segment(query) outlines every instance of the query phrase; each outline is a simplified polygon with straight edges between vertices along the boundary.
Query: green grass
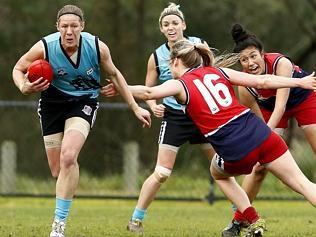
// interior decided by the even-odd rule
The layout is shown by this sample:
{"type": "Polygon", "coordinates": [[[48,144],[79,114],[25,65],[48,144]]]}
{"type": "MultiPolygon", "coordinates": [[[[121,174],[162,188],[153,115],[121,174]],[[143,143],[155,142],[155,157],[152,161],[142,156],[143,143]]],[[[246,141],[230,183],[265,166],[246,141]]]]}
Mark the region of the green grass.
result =
{"type": "MultiPolygon", "coordinates": [[[[144,222],[145,230],[144,237],[211,237],[220,236],[220,232],[224,226],[228,223],[231,218],[230,204],[226,201],[218,201],[214,205],[210,205],[204,202],[154,201],[152,205],[148,211],[146,221],[144,222]]],[[[66,231],[67,237],[121,237],[138,236],[125,230],[127,222],[131,215],[137,201],[76,199],[73,204],[69,218],[66,231]]],[[[36,198],[0,198],[0,237],[39,237],[48,236],[54,208],[54,199],[36,198]]],[[[315,217],[316,209],[304,201],[295,201],[291,202],[283,201],[258,201],[254,204],[262,217],[266,219],[268,230],[265,235],[268,237],[316,237],[316,221],[315,217]]]]}

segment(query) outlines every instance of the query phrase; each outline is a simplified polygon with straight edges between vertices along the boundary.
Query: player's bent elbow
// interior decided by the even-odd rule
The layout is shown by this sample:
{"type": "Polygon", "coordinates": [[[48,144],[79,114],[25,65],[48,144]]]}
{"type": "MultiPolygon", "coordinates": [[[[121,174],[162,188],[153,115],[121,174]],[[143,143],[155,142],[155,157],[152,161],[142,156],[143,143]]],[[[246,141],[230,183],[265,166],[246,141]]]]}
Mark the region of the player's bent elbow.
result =
{"type": "Polygon", "coordinates": [[[155,99],[152,93],[151,93],[147,91],[145,94],[146,99],[144,100],[150,100],[155,99]]]}
{"type": "Polygon", "coordinates": [[[149,91],[145,91],[145,92],[138,94],[137,98],[138,97],[140,99],[144,100],[145,101],[154,99],[151,92],[149,91]]]}

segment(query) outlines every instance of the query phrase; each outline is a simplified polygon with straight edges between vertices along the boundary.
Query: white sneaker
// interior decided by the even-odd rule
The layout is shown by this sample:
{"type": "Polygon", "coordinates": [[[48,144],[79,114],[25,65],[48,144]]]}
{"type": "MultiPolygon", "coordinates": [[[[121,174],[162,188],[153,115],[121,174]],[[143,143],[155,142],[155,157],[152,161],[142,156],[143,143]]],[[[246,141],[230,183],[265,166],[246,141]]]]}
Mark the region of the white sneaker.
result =
{"type": "Polygon", "coordinates": [[[144,230],[143,229],[142,221],[138,219],[134,220],[130,220],[127,226],[127,230],[131,232],[142,233],[143,233],[144,230]]]}
{"type": "Polygon", "coordinates": [[[50,234],[50,237],[65,237],[64,233],[65,231],[65,222],[61,220],[54,219],[53,223],[52,224],[52,230],[50,234]]]}

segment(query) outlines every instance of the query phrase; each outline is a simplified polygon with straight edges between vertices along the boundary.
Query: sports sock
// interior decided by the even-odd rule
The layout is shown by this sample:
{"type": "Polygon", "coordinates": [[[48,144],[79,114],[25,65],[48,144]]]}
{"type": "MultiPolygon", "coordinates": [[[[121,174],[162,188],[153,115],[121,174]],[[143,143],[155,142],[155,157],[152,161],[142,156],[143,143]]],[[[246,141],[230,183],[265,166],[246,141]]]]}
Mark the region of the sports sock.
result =
{"type": "Polygon", "coordinates": [[[235,204],[232,204],[232,211],[235,213],[237,210],[237,208],[235,204]]]}
{"type": "Polygon", "coordinates": [[[65,199],[56,197],[56,202],[55,215],[55,219],[60,220],[66,220],[68,216],[70,207],[72,202],[72,199],[65,199]]]}
{"type": "Polygon", "coordinates": [[[132,220],[136,220],[137,219],[141,221],[143,221],[146,213],[146,209],[142,209],[137,207],[135,207],[132,217],[132,220]]]}
{"type": "Polygon", "coordinates": [[[257,213],[254,207],[251,206],[249,207],[245,210],[244,211],[242,214],[247,221],[251,224],[255,222],[259,219],[259,215],[257,213]]]}
{"type": "Polygon", "coordinates": [[[238,222],[238,223],[242,223],[248,220],[246,220],[246,219],[241,212],[237,209],[234,214],[234,220],[238,222]]]}

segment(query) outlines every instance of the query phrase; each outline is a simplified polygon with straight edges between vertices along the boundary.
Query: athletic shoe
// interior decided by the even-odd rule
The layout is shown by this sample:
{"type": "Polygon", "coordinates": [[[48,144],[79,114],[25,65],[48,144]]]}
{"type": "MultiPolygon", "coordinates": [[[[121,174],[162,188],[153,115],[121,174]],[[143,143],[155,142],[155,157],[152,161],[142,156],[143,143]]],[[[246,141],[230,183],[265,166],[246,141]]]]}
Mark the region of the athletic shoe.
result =
{"type": "Polygon", "coordinates": [[[264,232],[266,229],[266,227],[265,220],[261,219],[258,219],[257,221],[252,224],[247,228],[245,237],[262,237],[264,232]]]}
{"type": "Polygon", "coordinates": [[[233,221],[229,223],[227,227],[222,231],[222,237],[239,237],[241,232],[242,227],[243,229],[243,224],[238,222],[235,220],[233,220],[233,221]]]}
{"type": "Polygon", "coordinates": [[[131,232],[142,233],[143,233],[143,228],[142,221],[138,219],[134,219],[136,220],[130,220],[127,226],[127,230],[131,232]]]}
{"type": "Polygon", "coordinates": [[[50,237],[65,237],[64,233],[65,231],[65,222],[61,220],[54,219],[53,223],[52,224],[52,230],[50,234],[50,237]]]}

